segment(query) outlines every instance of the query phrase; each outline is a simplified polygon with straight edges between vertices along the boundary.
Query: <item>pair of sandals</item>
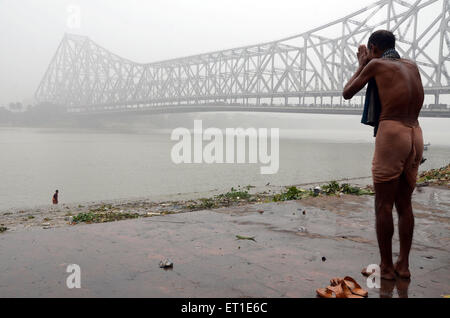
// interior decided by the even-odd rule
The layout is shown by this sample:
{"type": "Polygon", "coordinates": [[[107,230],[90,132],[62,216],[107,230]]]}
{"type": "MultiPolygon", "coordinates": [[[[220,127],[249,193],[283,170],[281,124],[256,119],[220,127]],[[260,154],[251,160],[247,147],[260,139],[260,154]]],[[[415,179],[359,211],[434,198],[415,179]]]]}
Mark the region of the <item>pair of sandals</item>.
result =
{"type": "Polygon", "coordinates": [[[324,298],[363,298],[368,296],[368,291],[364,290],[352,277],[347,276],[344,278],[334,278],[329,281],[331,285],[326,288],[321,288],[316,290],[318,296],[324,298]]]}

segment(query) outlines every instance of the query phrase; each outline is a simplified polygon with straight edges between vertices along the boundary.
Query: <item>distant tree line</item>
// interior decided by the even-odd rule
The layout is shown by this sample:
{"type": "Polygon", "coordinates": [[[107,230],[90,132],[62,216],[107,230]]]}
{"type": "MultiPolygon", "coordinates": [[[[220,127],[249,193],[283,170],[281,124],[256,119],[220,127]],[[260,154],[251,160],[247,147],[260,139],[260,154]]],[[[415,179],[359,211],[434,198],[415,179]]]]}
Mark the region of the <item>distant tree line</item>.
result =
{"type": "Polygon", "coordinates": [[[47,103],[41,103],[33,106],[29,105],[24,106],[21,102],[10,102],[7,107],[0,107],[0,123],[5,124],[9,124],[13,125],[17,124],[21,125],[24,124],[43,123],[51,121],[60,119],[64,116],[65,112],[65,108],[58,105],[47,103]]]}

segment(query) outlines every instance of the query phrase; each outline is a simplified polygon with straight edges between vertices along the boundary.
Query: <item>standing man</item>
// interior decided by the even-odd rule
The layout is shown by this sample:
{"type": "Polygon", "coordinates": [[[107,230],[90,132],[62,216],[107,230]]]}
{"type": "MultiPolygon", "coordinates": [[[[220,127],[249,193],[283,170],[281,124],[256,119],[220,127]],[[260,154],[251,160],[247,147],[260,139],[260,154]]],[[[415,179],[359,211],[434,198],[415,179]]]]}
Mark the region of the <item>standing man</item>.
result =
{"type": "MultiPolygon", "coordinates": [[[[370,35],[367,47],[363,45],[359,47],[357,55],[360,67],[346,85],[343,92],[343,97],[348,100],[361,90],[370,80],[374,80],[372,87],[376,92],[380,109],[374,125],[376,137],[374,158],[372,164],[372,171],[375,193],[376,230],[381,260],[381,278],[394,280],[397,275],[402,278],[410,278],[409,263],[409,255],[412,243],[414,224],[414,218],[411,203],[412,194],[415,188],[417,175],[423,152],[423,142],[422,131],[419,125],[418,118],[424,99],[424,92],[420,75],[417,65],[413,62],[400,57],[395,49],[395,37],[392,32],[381,30],[370,35]],[[394,266],[392,259],[392,238],[394,231],[392,212],[394,203],[398,214],[398,224],[400,243],[400,254],[394,266]]],[[[371,275],[364,269],[362,274],[371,275]]]]}
{"type": "Polygon", "coordinates": [[[60,191],[56,190],[53,196],[52,202],[54,203],[52,204],[56,204],[54,205],[58,204],[58,196],[59,192],[60,191]]]}

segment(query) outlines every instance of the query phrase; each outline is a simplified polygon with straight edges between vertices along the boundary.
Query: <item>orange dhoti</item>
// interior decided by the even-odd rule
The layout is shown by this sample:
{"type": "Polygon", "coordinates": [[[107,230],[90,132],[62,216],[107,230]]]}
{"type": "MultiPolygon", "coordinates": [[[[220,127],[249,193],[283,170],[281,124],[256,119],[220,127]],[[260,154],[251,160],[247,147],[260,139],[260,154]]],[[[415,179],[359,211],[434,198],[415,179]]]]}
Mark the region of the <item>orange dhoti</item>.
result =
{"type": "Polygon", "coordinates": [[[422,131],[418,123],[411,125],[406,124],[399,121],[391,120],[382,120],[379,124],[375,145],[375,152],[372,164],[373,183],[383,183],[398,179],[403,173],[410,187],[415,187],[419,166],[422,159],[424,145],[423,140],[422,131]]]}

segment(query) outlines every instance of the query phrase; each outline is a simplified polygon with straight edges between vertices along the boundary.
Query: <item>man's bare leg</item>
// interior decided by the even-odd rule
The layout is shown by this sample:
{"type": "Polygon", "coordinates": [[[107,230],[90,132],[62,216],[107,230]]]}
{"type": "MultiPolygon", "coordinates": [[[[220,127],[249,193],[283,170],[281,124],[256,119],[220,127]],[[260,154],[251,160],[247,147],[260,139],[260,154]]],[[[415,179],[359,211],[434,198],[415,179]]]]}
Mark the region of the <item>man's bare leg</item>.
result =
{"type": "Polygon", "coordinates": [[[377,236],[381,259],[380,267],[381,271],[381,278],[385,279],[394,280],[395,278],[395,271],[392,259],[392,240],[394,229],[392,211],[398,188],[399,180],[398,179],[385,183],[374,183],[375,191],[375,201],[376,223],[376,230],[377,236]]]}
{"type": "Polygon", "coordinates": [[[399,182],[399,186],[395,200],[395,204],[398,215],[398,222],[400,246],[400,253],[397,261],[395,265],[395,270],[399,277],[404,278],[410,278],[411,275],[409,269],[409,255],[412,243],[414,226],[414,217],[411,203],[411,199],[414,188],[410,185],[408,183],[404,175],[402,175],[399,182]]]}

